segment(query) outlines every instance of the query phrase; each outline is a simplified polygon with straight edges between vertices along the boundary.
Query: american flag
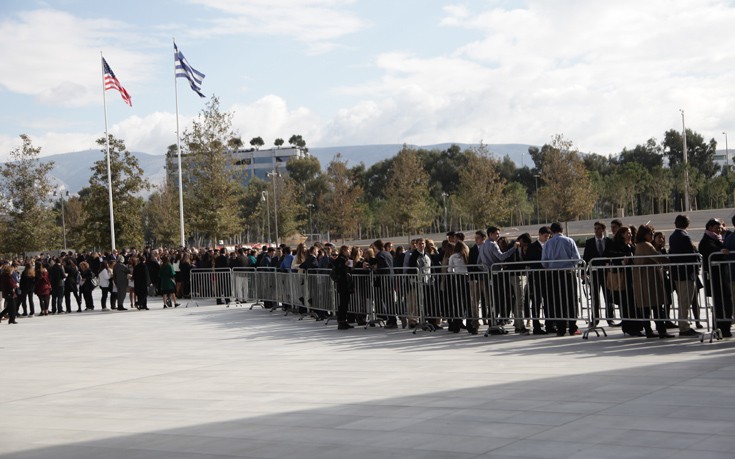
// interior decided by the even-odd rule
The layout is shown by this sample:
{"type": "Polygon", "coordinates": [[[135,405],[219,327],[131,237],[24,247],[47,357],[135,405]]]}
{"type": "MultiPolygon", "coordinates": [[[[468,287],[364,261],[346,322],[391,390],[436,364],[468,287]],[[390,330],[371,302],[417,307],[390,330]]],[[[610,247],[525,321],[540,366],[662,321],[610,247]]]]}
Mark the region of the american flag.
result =
{"type": "Polygon", "coordinates": [[[122,98],[128,105],[132,107],[131,97],[123,86],[122,86],[112,70],[104,58],[102,58],[104,74],[104,86],[105,90],[114,89],[118,90],[120,93],[122,98]]]}

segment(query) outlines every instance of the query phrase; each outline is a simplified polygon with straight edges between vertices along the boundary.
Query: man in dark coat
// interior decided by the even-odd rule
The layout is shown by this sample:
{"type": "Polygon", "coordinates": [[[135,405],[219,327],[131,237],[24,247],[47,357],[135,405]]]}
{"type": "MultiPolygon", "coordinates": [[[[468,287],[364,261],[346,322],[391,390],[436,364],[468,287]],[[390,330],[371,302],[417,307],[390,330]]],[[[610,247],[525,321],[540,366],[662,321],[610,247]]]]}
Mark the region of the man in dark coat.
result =
{"type": "MultiPolygon", "coordinates": [[[[611,295],[605,285],[603,271],[599,269],[593,270],[590,280],[590,288],[592,297],[593,311],[593,315],[600,314],[596,317],[602,316],[600,296],[600,289],[605,300],[607,322],[610,327],[615,325],[612,319],[615,314],[614,306],[611,295]]],[[[597,221],[593,224],[595,236],[586,240],[583,255],[583,259],[587,265],[590,265],[594,259],[603,258],[605,252],[605,248],[612,243],[612,239],[605,234],[606,230],[606,226],[603,222],[597,221]]],[[[605,265],[605,262],[599,260],[594,262],[595,266],[605,265]]],[[[592,324],[597,325],[598,320],[594,317],[592,324]]]]}
{"type": "MultiPolygon", "coordinates": [[[[215,269],[229,268],[229,260],[226,253],[226,249],[224,247],[219,250],[219,255],[215,259],[215,269]]],[[[218,285],[221,285],[222,292],[220,294],[225,294],[224,303],[229,304],[231,299],[228,297],[230,290],[230,286],[229,277],[222,282],[217,282],[218,285]]],[[[222,296],[221,298],[217,298],[217,304],[219,305],[223,304],[222,296]]]]}
{"type": "MultiPolygon", "coordinates": [[[[544,317],[550,317],[550,312],[548,309],[548,301],[544,300],[545,277],[541,263],[544,243],[550,238],[551,232],[548,227],[544,226],[539,229],[537,240],[530,244],[527,248],[525,258],[529,272],[528,280],[529,286],[528,288],[530,299],[532,315],[539,318],[543,306],[544,317]]],[[[545,321],[546,330],[543,329],[539,320],[533,320],[533,335],[544,335],[550,333],[556,333],[556,328],[552,321],[548,320],[545,321]]]]}
{"type": "Polygon", "coordinates": [[[721,222],[716,219],[710,219],[705,226],[705,232],[699,244],[699,252],[702,256],[703,260],[705,287],[706,295],[712,297],[714,308],[714,316],[715,328],[719,329],[722,336],[727,338],[732,337],[731,329],[733,312],[732,293],[730,282],[730,272],[729,265],[725,264],[712,265],[711,263],[727,261],[730,252],[723,247],[721,222]]]}
{"type": "Polygon", "coordinates": [[[49,263],[48,273],[51,286],[51,300],[52,298],[51,311],[52,314],[62,313],[62,302],[64,295],[64,286],[66,274],[65,271],[58,258],[54,258],[49,263]]]}
{"type": "Polygon", "coordinates": [[[688,320],[690,307],[698,294],[697,282],[698,278],[698,270],[695,265],[700,262],[692,240],[687,231],[690,221],[686,215],[678,215],[675,219],[675,231],[669,236],[669,254],[674,256],[671,261],[677,266],[672,267],[671,276],[677,295],[679,336],[698,337],[698,333],[692,329],[688,320]]]}

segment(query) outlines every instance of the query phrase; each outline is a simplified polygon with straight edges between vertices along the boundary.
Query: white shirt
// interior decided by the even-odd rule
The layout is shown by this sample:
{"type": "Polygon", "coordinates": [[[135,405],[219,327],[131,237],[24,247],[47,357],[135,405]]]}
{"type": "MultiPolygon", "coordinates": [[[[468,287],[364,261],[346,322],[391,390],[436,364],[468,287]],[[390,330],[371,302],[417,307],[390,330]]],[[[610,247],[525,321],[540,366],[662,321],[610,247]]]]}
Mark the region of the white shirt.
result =
{"type": "Polygon", "coordinates": [[[448,264],[449,268],[449,272],[456,273],[468,273],[467,265],[459,253],[455,253],[450,256],[448,264]]]}
{"type": "Polygon", "coordinates": [[[99,280],[99,284],[100,288],[108,288],[110,285],[110,279],[111,273],[110,275],[109,269],[102,269],[98,276],[99,280]]]}

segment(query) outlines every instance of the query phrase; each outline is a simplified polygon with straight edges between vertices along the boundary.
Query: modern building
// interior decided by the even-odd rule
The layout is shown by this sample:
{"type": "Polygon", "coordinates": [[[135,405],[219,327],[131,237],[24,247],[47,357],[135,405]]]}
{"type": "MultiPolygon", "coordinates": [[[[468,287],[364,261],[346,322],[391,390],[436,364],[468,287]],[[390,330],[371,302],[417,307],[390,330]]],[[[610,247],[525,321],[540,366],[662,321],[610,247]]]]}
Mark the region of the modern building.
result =
{"type": "Polygon", "coordinates": [[[245,166],[245,184],[255,176],[263,180],[267,180],[267,174],[275,170],[285,174],[285,167],[287,162],[291,160],[305,157],[309,154],[298,148],[292,146],[287,148],[273,148],[260,150],[250,149],[240,149],[233,152],[233,157],[235,164],[245,166]]]}
{"type": "Polygon", "coordinates": [[[726,165],[732,167],[733,165],[733,152],[726,150],[721,150],[717,149],[715,153],[714,160],[715,164],[719,165],[723,169],[726,165]]]}
{"type": "MultiPolygon", "coordinates": [[[[268,180],[267,174],[276,170],[281,174],[287,174],[286,167],[286,163],[291,160],[301,158],[308,156],[307,152],[300,148],[292,147],[286,148],[275,148],[258,150],[252,149],[238,149],[232,153],[234,165],[239,165],[243,167],[242,175],[243,179],[243,184],[246,186],[253,177],[257,177],[263,180],[268,180]]],[[[176,180],[177,169],[173,161],[170,168],[167,172],[171,180],[176,180]]],[[[186,175],[186,155],[182,155],[182,170],[186,175]]]]}

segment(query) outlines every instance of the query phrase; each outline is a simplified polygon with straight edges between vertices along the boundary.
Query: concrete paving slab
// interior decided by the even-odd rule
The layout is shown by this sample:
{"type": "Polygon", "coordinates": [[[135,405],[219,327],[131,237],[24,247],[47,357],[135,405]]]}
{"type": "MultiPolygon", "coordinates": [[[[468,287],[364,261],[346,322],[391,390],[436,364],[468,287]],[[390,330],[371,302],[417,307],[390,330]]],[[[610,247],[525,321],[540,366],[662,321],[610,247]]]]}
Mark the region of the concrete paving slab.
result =
{"type": "Polygon", "coordinates": [[[441,332],[412,334],[406,330],[364,329],[337,331],[335,326],[257,309],[218,306],[206,301],[195,307],[163,310],[154,299],[152,311],[100,312],[20,319],[17,326],[0,325],[0,388],[0,458],[290,458],[341,458],[664,457],[733,458],[735,442],[735,341],[700,343],[694,340],[653,340],[626,338],[614,328],[607,338],[516,336],[483,337],[441,332]]]}

